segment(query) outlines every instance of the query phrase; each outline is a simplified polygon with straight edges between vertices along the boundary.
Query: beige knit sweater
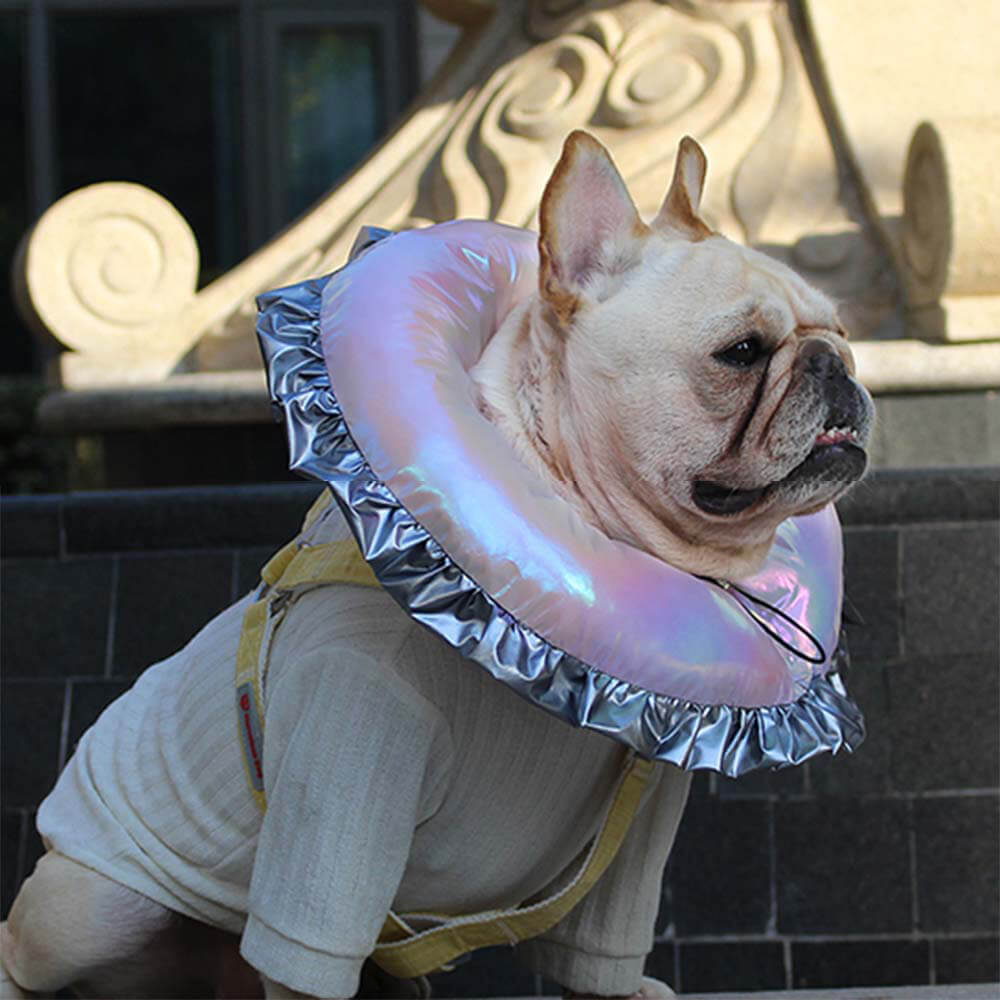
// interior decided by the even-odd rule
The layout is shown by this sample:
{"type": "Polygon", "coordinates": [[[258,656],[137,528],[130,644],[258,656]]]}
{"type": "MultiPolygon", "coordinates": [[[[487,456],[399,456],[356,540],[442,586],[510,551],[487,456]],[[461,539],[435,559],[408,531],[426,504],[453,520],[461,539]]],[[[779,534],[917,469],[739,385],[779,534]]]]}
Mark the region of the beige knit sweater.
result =
{"type": "MultiPolygon", "coordinates": [[[[564,873],[597,830],[623,763],[623,747],[600,735],[571,728],[529,704],[412,621],[381,591],[338,584],[299,594],[273,637],[265,683],[264,777],[269,809],[262,816],[248,791],[236,728],[233,670],[246,598],[214,619],[181,652],[149,669],[88,731],[38,815],[39,832],[55,849],[180,912],[242,934],[242,953],[265,976],[311,996],[352,996],[388,909],[461,913],[516,904],[543,892],[564,873]]],[[[619,856],[582,903],[546,935],[515,949],[531,968],[578,992],[625,995],[637,989],[652,936],[664,866],[687,794],[688,774],[659,764],[619,856]]],[[[329,518],[312,533],[324,542],[343,530],[329,518]]]]}

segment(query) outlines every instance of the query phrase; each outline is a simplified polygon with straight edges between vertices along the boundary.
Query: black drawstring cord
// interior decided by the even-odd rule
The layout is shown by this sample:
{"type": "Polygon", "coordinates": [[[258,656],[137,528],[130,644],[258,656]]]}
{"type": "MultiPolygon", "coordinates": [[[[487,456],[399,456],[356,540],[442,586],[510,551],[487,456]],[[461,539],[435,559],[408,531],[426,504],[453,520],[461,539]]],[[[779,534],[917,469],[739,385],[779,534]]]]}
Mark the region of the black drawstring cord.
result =
{"type": "Polygon", "coordinates": [[[827,662],[827,655],[821,643],[806,629],[779,608],[757,597],[733,583],[706,576],[698,576],[698,578],[710,583],[729,593],[735,592],[750,601],[767,609],[778,616],[809,641],[819,653],[818,657],[807,655],[788,642],[751,608],[736,598],[737,602],[769,637],[794,655],[812,664],[821,664],[827,662]]]}

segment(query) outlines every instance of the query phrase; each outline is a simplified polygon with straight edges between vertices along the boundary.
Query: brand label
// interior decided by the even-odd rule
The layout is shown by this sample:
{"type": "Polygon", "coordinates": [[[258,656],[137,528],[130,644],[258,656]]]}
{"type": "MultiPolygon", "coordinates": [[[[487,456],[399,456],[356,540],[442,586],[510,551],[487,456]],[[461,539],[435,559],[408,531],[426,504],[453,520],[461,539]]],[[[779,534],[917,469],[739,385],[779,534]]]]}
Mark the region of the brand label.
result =
{"type": "Polygon", "coordinates": [[[263,792],[262,751],[262,729],[252,687],[248,682],[237,687],[237,703],[239,719],[239,728],[243,750],[248,766],[251,782],[255,790],[263,792]]]}

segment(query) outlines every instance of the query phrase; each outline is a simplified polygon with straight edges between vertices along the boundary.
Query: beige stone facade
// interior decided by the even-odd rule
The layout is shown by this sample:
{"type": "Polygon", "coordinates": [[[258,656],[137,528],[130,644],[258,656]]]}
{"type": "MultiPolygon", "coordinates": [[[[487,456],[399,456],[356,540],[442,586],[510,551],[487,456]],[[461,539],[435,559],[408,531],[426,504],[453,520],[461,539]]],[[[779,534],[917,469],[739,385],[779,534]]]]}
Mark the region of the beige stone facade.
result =
{"type": "Polygon", "coordinates": [[[704,212],[722,232],[783,259],[840,300],[859,345],[860,374],[881,392],[1000,386],[1000,190],[993,176],[1000,151],[1000,67],[990,43],[1000,32],[1000,8],[991,0],[922,5],[918,15],[906,0],[872,4],[859,0],[618,0],[426,0],[420,24],[426,66],[444,60],[409,113],[367,161],[302,219],[206,288],[196,291],[198,251],[188,225],[164,199],[137,185],[101,184],[75,192],[51,207],[27,240],[16,273],[22,303],[36,328],[62,342],[57,380],[65,390],[132,385],[188,385],[199,373],[252,371],[260,367],[252,333],[256,293],[338,268],[362,223],[402,229],[465,215],[532,227],[540,194],[568,130],[586,127],[610,147],[643,213],[656,211],[680,135],[693,134],[703,143],[711,164],[704,212]]]}

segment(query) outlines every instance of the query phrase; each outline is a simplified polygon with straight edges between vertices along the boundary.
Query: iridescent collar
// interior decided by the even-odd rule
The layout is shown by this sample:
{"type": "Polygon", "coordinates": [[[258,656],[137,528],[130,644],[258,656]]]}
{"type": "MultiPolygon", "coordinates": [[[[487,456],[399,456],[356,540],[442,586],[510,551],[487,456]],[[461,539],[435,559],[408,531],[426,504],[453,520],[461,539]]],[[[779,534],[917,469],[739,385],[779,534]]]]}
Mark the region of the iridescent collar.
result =
{"type": "Polygon", "coordinates": [[[689,768],[712,768],[732,777],[758,767],[796,764],[820,752],[855,748],[863,739],[863,719],[840,682],[847,651],[838,642],[841,601],[841,535],[834,508],[784,522],[764,569],[738,584],[748,593],[781,611],[779,615],[600,534],[522,465],[497,430],[478,413],[469,370],[505,316],[536,287],[537,254],[535,234],[493,223],[460,221],[382,239],[384,231],[363,230],[350,264],[334,274],[261,295],[258,331],[268,370],[270,393],[285,415],[293,469],[329,485],[381,583],[409,614],[530,701],[572,724],[598,730],[647,755],[689,768]],[[812,664],[803,630],[833,654],[812,664]]]}

